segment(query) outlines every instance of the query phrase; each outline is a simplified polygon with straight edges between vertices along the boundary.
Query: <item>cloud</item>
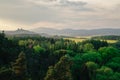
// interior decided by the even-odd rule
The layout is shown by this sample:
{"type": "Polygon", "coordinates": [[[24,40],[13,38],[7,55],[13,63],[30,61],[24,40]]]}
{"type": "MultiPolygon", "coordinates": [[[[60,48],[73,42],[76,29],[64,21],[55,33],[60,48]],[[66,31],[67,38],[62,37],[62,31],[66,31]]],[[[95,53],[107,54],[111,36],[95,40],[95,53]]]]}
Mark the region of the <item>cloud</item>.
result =
{"type": "Polygon", "coordinates": [[[58,4],[58,0],[25,0],[28,2],[32,4],[40,6],[38,5],[53,5],[58,4]]]}
{"type": "Polygon", "coordinates": [[[29,2],[34,3],[39,5],[43,4],[44,5],[53,4],[53,5],[57,4],[55,5],[68,6],[79,6],[87,4],[85,3],[87,2],[80,1],[76,1],[72,0],[74,1],[66,0],[26,0],[29,2]]]}
{"type": "Polygon", "coordinates": [[[14,28],[14,30],[18,28],[30,29],[31,27],[31,26],[23,24],[24,23],[17,22],[10,20],[8,20],[0,19],[0,30],[13,30],[14,28]]]}
{"type": "Polygon", "coordinates": [[[79,6],[77,7],[82,6],[83,6],[87,4],[86,2],[78,1],[74,1],[64,0],[60,0],[59,2],[61,6],[79,6]]]}
{"type": "MultiPolygon", "coordinates": [[[[4,23],[14,26],[17,26],[12,24],[15,24],[20,25],[27,29],[28,28],[34,27],[37,26],[35,27],[43,26],[41,27],[47,26],[56,28],[60,27],[61,28],[77,28],[75,29],[81,28],[93,28],[98,27],[96,28],[114,27],[118,27],[120,26],[119,22],[120,22],[120,1],[118,0],[9,0],[11,1],[5,0],[0,0],[0,17],[1,21],[4,21],[4,23]]],[[[0,27],[1,30],[3,28],[1,27],[0,27]]],[[[2,24],[1,22],[0,25],[2,24]]],[[[14,28],[15,30],[15,27],[14,28]]]]}
{"type": "Polygon", "coordinates": [[[42,22],[38,22],[32,25],[35,27],[42,27],[51,28],[55,28],[60,29],[65,27],[66,26],[68,25],[58,22],[53,22],[41,21],[42,22]]]}
{"type": "Polygon", "coordinates": [[[69,8],[73,10],[80,11],[92,11],[94,10],[87,7],[85,6],[89,3],[82,1],[76,1],[64,0],[60,0],[58,5],[57,6],[65,8],[65,7],[69,8]]]}
{"type": "Polygon", "coordinates": [[[88,3],[81,1],[77,1],[63,0],[26,0],[29,2],[37,6],[42,6],[40,5],[47,6],[50,8],[56,8],[54,7],[58,8],[62,7],[60,8],[66,8],[66,7],[70,9],[76,10],[80,10],[84,11],[91,10],[90,8],[83,7],[88,3]]]}

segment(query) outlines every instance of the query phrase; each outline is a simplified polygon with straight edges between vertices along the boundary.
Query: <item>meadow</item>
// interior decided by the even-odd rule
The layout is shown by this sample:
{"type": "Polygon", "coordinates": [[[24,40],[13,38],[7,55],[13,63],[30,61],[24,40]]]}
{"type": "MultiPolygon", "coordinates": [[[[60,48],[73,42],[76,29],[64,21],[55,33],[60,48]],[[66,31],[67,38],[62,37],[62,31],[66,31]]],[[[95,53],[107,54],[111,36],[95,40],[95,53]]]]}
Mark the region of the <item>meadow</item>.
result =
{"type": "MultiPolygon", "coordinates": [[[[76,42],[76,43],[84,41],[88,39],[92,39],[89,37],[82,38],[78,38],[74,37],[76,38],[64,38],[66,41],[66,39],[71,40],[76,42]]],[[[109,43],[116,43],[118,41],[116,40],[104,40],[107,41],[109,43]]],[[[104,41],[102,38],[101,41],[104,41]]]]}

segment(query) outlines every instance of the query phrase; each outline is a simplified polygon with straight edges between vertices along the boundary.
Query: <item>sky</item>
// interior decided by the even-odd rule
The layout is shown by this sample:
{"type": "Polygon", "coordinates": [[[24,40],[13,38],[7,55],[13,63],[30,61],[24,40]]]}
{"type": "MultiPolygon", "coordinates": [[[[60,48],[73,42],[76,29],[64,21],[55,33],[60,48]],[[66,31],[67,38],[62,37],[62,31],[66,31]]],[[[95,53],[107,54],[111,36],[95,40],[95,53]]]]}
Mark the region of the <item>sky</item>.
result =
{"type": "Polygon", "coordinates": [[[108,28],[120,28],[120,0],[0,0],[0,30],[15,30],[18,28],[29,29],[27,30],[41,27],[49,28],[62,29],[89,29],[108,28]]]}

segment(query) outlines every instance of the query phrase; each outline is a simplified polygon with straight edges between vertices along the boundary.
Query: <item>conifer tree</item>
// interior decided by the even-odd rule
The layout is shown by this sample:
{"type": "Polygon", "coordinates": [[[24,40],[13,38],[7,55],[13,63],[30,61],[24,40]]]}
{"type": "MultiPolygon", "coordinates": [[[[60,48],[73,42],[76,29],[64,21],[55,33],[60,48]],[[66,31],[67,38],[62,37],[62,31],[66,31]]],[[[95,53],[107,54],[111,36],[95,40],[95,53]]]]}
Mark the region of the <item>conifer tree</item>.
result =
{"type": "Polygon", "coordinates": [[[45,78],[45,80],[72,80],[72,77],[70,69],[71,63],[70,59],[68,58],[70,57],[64,56],[63,56],[58,63],[57,62],[53,68],[53,66],[49,67],[49,69],[45,78]]]}
{"type": "Polygon", "coordinates": [[[18,57],[15,62],[15,63],[12,64],[12,68],[15,75],[18,80],[26,80],[26,71],[27,67],[26,66],[26,62],[25,53],[21,52],[18,56],[18,57]]]}

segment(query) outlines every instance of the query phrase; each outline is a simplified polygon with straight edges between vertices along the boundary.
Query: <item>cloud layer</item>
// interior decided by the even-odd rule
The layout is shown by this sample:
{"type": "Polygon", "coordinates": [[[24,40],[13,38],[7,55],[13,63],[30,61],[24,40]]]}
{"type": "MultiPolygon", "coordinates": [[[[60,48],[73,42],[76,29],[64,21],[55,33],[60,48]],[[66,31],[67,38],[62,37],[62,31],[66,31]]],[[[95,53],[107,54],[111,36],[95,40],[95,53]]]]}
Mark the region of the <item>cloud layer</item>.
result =
{"type": "Polygon", "coordinates": [[[9,0],[11,1],[5,0],[0,0],[0,29],[15,29],[19,27],[21,27],[27,29],[40,27],[59,28],[66,28],[83,29],[102,28],[120,28],[120,8],[119,10],[120,4],[120,0],[9,0]]]}

